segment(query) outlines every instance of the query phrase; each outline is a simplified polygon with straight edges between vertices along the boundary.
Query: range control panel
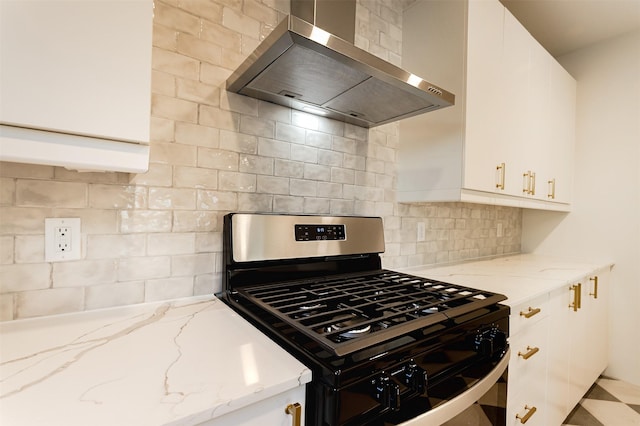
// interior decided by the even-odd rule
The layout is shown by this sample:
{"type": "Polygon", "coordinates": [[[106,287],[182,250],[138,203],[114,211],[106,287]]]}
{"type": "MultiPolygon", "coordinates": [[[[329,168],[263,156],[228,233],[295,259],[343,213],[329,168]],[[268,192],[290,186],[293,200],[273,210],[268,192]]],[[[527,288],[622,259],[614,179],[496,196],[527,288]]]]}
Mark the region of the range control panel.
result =
{"type": "Polygon", "coordinates": [[[338,225],[324,225],[302,224],[295,224],[295,237],[296,241],[311,241],[334,240],[345,240],[346,238],[345,225],[342,224],[338,225]]]}

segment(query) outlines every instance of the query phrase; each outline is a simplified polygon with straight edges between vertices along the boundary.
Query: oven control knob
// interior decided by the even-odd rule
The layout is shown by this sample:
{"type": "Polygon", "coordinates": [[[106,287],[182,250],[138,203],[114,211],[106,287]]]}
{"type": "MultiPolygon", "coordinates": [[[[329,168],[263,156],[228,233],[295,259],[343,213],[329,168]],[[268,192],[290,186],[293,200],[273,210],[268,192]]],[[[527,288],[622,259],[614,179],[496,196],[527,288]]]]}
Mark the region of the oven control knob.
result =
{"type": "Polygon", "coordinates": [[[382,406],[386,410],[397,411],[400,407],[400,389],[399,385],[395,383],[387,376],[381,376],[371,381],[374,387],[374,397],[382,406]]]}
{"type": "Polygon", "coordinates": [[[410,388],[415,392],[422,395],[426,393],[427,385],[427,372],[421,368],[417,366],[416,362],[411,362],[405,367],[404,374],[404,381],[406,386],[410,388]]]}
{"type": "Polygon", "coordinates": [[[507,342],[506,334],[497,327],[492,327],[477,334],[475,340],[475,351],[481,356],[492,356],[497,353],[502,352],[506,348],[507,342]]]}

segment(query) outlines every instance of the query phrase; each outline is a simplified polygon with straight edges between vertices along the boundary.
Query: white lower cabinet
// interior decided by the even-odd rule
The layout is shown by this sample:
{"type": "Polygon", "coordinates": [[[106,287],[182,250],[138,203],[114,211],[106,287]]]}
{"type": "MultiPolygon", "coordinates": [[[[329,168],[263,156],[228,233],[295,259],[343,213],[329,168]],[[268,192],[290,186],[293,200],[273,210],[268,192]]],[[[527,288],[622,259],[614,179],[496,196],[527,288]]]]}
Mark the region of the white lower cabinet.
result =
{"type": "Polygon", "coordinates": [[[510,340],[511,356],[509,366],[509,371],[507,417],[507,425],[516,425],[525,422],[530,425],[545,425],[545,408],[546,374],[548,346],[547,338],[549,324],[548,295],[544,295],[512,308],[510,320],[510,340]]]}
{"type": "Polygon", "coordinates": [[[299,386],[293,389],[271,397],[256,403],[221,416],[200,424],[200,426],[289,426],[304,426],[305,386],[299,386]],[[296,423],[294,408],[299,403],[300,415],[300,422],[296,423]]]}
{"type": "Polygon", "coordinates": [[[509,376],[507,414],[507,425],[560,425],[574,407],[607,366],[608,358],[608,289],[611,271],[606,267],[591,274],[579,277],[570,283],[512,308],[510,327],[511,360],[509,366],[509,376]]]}

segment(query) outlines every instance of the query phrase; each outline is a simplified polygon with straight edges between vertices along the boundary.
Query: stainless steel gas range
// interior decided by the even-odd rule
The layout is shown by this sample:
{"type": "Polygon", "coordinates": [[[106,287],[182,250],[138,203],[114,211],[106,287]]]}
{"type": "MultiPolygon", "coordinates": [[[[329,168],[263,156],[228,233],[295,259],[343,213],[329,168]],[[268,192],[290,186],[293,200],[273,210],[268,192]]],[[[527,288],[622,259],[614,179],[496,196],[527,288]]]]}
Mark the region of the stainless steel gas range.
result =
{"type": "Polygon", "coordinates": [[[224,218],[224,267],[223,290],[219,297],[310,368],[314,379],[307,385],[305,414],[306,426],[363,425],[438,425],[456,418],[481,416],[492,425],[506,424],[506,370],[508,359],[508,307],[500,304],[506,298],[498,294],[382,269],[380,254],[385,251],[382,218],[342,216],[307,216],[233,213],[224,218]],[[491,408],[482,410],[476,402],[489,392],[493,394],[491,408]]]}

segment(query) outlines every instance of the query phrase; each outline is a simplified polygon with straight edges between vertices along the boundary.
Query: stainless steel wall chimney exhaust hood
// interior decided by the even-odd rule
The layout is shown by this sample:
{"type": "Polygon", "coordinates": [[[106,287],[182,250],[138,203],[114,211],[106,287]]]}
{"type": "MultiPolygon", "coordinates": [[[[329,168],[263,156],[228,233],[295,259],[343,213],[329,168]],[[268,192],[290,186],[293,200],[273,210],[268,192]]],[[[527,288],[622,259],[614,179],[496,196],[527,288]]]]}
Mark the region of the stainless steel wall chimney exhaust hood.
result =
{"type": "Polygon", "coordinates": [[[291,6],[292,14],[283,20],[227,80],[227,90],[315,114],[369,128],[438,109],[454,104],[455,96],[447,91],[354,46],[353,37],[355,26],[355,0],[337,1],[307,1],[293,0],[291,6]],[[335,33],[331,26],[338,22],[337,17],[349,16],[351,26],[337,36],[320,27],[326,28],[335,33]],[[326,24],[317,21],[323,16],[327,16],[326,24]],[[311,16],[313,24],[307,21],[311,16]],[[345,12],[345,7],[353,12],[345,12]]]}

